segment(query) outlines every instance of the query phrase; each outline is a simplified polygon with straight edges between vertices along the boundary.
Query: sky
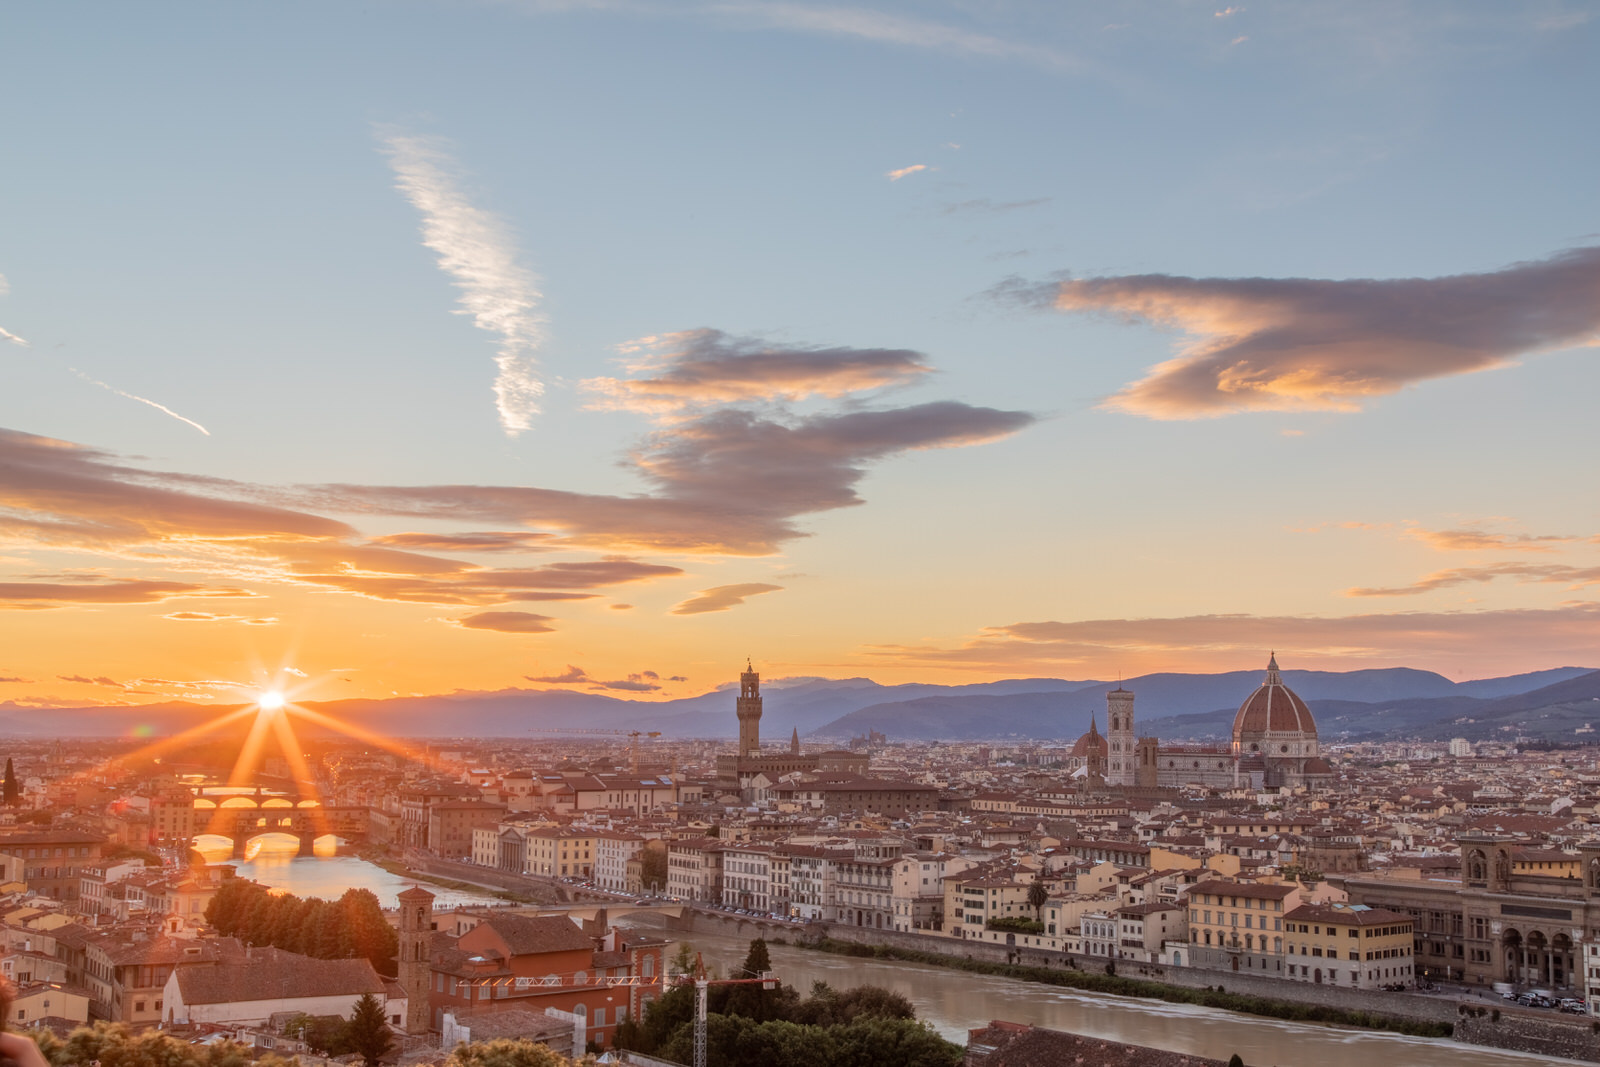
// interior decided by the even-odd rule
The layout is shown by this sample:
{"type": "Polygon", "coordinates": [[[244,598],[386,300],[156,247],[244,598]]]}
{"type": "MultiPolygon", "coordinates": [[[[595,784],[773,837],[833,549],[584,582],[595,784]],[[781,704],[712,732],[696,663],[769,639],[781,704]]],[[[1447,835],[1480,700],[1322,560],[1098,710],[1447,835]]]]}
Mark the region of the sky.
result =
{"type": "Polygon", "coordinates": [[[672,699],[731,682],[748,657],[763,674],[951,682],[1253,668],[1421,667],[1461,680],[1600,661],[1600,359],[1600,151],[1593,133],[1600,12],[1576,1],[1507,4],[708,0],[290,3],[9,5],[0,27],[0,701],[31,708],[184,700],[225,704],[277,685],[311,701],[529,687],[672,699]]]}

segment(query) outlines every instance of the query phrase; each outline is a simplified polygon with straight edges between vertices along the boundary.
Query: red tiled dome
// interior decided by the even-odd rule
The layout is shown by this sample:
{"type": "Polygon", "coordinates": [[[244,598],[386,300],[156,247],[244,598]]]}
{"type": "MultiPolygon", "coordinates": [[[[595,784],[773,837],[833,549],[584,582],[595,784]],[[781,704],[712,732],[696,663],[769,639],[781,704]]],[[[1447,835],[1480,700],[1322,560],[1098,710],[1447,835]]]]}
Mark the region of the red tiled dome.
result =
{"type": "Polygon", "coordinates": [[[1098,749],[1099,754],[1103,757],[1107,755],[1109,750],[1106,738],[1098,733],[1097,729],[1093,723],[1090,731],[1082,735],[1074,744],[1071,754],[1073,758],[1086,759],[1090,753],[1091,745],[1098,749]]]}
{"type": "Polygon", "coordinates": [[[1243,702],[1236,716],[1233,727],[1233,737],[1236,744],[1246,737],[1257,737],[1268,733],[1281,734],[1298,733],[1310,738],[1316,738],[1316,727],[1311,713],[1303,700],[1283,683],[1274,656],[1269,662],[1267,676],[1262,685],[1243,702]]]}

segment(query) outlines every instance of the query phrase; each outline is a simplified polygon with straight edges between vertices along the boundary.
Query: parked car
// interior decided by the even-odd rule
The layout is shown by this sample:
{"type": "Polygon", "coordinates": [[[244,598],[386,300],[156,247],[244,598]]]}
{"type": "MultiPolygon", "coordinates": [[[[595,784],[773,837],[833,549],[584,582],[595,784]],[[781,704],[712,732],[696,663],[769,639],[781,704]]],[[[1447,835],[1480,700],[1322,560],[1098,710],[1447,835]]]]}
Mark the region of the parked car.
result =
{"type": "Polygon", "coordinates": [[[1575,998],[1562,998],[1557,1005],[1558,1009],[1564,1013],[1579,1015],[1583,1015],[1588,1014],[1585,1004],[1582,1000],[1575,998]]]}

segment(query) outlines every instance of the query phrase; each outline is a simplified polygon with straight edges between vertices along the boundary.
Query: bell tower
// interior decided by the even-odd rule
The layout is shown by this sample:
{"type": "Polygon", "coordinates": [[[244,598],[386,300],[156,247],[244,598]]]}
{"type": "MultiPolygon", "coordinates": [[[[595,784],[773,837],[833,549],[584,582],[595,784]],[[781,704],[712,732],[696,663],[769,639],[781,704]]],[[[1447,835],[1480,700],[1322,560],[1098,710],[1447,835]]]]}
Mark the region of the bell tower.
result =
{"type": "Polygon", "coordinates": [[[429,993],[432,985],[431,948],[433,933],[433,894],[416,885],[398,894],[397,943],[398,982],[406,992],[408,1005],[404,1028],[407,1034],[426,1034],[432,1025],[432,1016],[429,993]]]}
{"type": "Polygon", "coordinates": [[[757,757],[760,749],[759,726],[764,704],[759,689],[759,674],[755,672],[747,659],[747,670],[740,675],[740,693],[736,703],[736,713],[739,724],[739,757],[743,759],[757,757]]]}
{"type": "Polygon", "coordinates": [[[1132,786],[1136,780],[1136,740],[1133,723],[1134,694],[1119,686],[1107,694],[1108,730],[1107,736],[1108,750],[1106,783],[1113,786],[1132,786]]]}

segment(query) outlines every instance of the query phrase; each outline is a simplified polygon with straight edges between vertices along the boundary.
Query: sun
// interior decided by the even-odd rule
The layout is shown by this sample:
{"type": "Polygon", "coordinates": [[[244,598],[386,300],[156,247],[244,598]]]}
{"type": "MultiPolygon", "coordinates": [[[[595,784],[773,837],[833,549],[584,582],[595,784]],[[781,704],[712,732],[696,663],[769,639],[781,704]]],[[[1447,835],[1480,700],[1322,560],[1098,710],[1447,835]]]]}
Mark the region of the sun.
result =
{"type": "Polygon", "coordinates": [[[288,703],[286,696],[279,690],[268,690],[260,693],[256,702],[259,708],[268,712],[282,711],[288,703]]]}

